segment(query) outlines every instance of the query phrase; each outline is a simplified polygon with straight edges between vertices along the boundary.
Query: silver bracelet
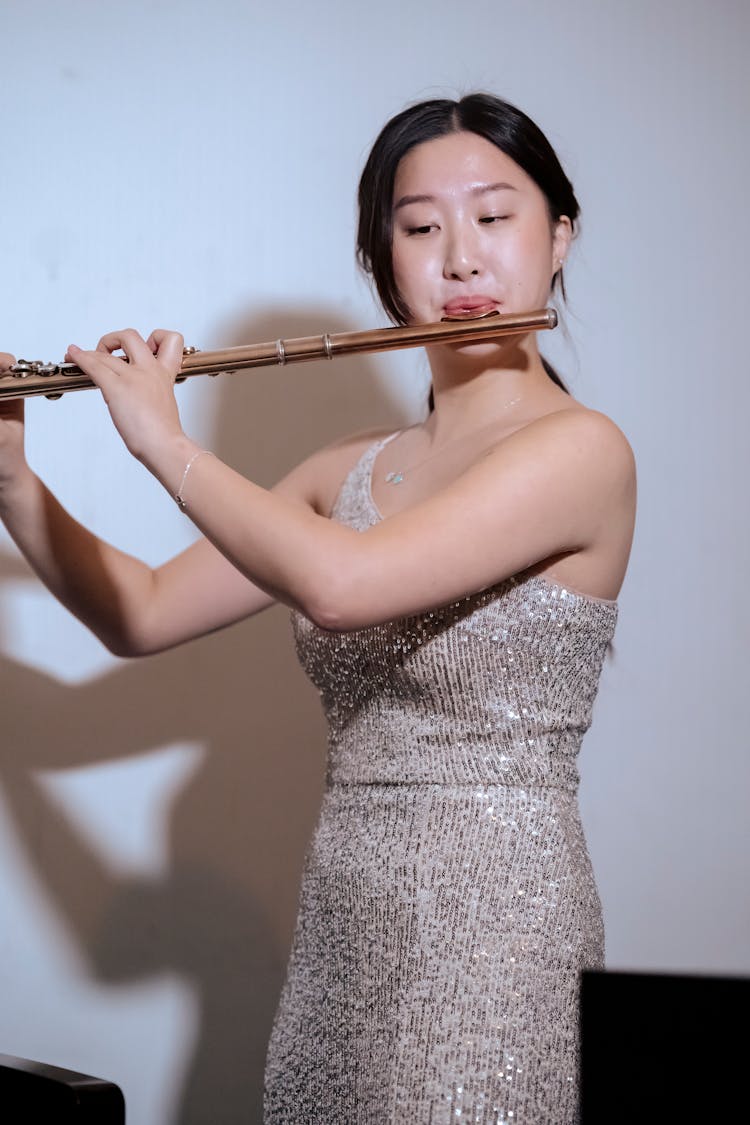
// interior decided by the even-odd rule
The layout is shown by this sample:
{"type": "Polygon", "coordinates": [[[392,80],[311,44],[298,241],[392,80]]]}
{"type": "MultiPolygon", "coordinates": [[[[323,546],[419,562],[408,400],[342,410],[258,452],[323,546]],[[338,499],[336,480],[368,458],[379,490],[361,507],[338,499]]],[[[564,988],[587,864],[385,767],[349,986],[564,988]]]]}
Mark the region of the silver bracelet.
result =
{"type": "Polygon", "coordinates": [[[204,454],[211,456],[215,456],[211,451],[204,449],[200,449],[193,454],[189,459],[184,469],[180,485],[174,498],[181,512],[186,513],[187,509],[187,505],[183,495],[184,486],[190,469],[197,458],[204,454]]]}

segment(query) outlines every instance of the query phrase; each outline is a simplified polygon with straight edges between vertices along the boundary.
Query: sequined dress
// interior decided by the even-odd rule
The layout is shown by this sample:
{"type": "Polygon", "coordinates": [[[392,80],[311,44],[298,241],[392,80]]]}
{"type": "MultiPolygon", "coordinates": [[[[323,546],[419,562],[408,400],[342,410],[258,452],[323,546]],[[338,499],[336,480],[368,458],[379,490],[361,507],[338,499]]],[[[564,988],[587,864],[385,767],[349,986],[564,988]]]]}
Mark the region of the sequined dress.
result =
{"type": "MultiPolygon", "coordinates": [[[[325,632],[297,613],[292,618],[301,663],[320,691],[330,730],[326,789],[303,871],[298,919],[290,960],[268,1050],[264,1118],[267,1125],[502,1125],[569,1125],[577,1120],[578,976],[582,967],[602,967],[604,951],[603,919],[577,807],[577,753],[591,716],[604,657],[616,623],[617,604],[579,594],[537,575],[513,580],[430,613],[343,634],[325,632]]],[[[363,532],[381,519],[371,494],[372,465],[384,441],[367,450],[343,484],[332,517],[363,532]]]]}

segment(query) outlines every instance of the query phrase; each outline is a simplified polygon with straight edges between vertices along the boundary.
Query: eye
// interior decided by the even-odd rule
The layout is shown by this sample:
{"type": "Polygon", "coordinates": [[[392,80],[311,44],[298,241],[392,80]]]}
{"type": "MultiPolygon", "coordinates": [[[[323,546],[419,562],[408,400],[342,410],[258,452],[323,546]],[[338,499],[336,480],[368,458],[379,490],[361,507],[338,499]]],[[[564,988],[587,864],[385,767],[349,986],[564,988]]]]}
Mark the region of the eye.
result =
{"type": "Polygon", "coordinates": [[[512,216],[508,214],[501,214],[499,215],[489,215],[480,217],[479,222],[486,225],[502,222],[511,218],[512,216]]]}
{"type": "Polygon", "coordinates": [[[411,236],[418,235],[424,235],[429,234],[432,229],[434,229],[434,224],[426,224],[419,226],[407,227],[406,230],[407,235],[411,236]]]}

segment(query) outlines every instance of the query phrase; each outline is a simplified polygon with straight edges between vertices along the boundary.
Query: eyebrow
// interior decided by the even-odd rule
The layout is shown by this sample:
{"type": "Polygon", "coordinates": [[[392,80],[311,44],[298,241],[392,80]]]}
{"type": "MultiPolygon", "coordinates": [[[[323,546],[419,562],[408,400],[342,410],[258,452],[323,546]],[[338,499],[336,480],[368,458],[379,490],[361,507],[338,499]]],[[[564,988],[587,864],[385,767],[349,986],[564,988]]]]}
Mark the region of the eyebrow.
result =
{"type": "MultiPolygon", "coordinates": [[[[505,182],[497,182],[490,184],[480,184],[470,189],[470,194],[477,196],[502,190],[517,190],[512,184],[505,182]]],[[[435,201],[435,197],[428,194],[416,194],[414,195],[407,195],[400,198],[393,208],[394,212],[403,207],[415,203],[431,203],[435,201]]]]}

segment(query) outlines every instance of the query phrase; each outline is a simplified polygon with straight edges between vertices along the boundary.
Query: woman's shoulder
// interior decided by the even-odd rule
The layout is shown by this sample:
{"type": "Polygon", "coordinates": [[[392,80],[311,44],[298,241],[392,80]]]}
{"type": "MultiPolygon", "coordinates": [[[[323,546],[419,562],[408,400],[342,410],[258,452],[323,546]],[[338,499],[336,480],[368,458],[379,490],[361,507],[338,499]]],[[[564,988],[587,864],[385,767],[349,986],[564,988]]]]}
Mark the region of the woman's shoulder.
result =
{"type": "Polygon", "coordinates": [[[532,417],[486,451],[475,464],[471,482],[478,494],[505,504],[509,497],[524,496],[528,505],[538,505],[543,512],[552,502],[563,509],[586,511],[590,519],[597,520],[604,514],[608,522],[616,509],[629,522],[635,509],[637,486],[635,460],[630,443],[622,429],[606,414],[574,401],[532,417]]]}
{"type": "Polygon", "coordinates": [[[318,449],[297,466],[277,487],[285,492],[294,492],[318,513],[328,515],[347,475],[372,446],[391,437],[397,430],[379,428],[359,431],[337,439],[318,449]]]}
{"type": "Polygon", "coordinates": [[[308,458],[307,463],[317,472],[331,473],[335,476],[345,476],[357,463],[368,450],[395,435],[396,430],[379,428],[359,431],[340,438],[322,447],[308,458]]]}
{"type": "Polygon", "coordinates": [[[563,457],[574,457],[592,467],[607,466],[618,474],[631,475],[635,473],[635,459],[632,447],[625,433],[613,419],[604,413],[574,400],[570,405],[544,413],[516,431],[513,436],[517,445],[525,447],[529,454],[544,454],[552,458],[563,457]]]}
{"type": "Polygon", "coordinates": [[[385,440],[394,435],[397,431],[392,428],[373,428],[352,433],[337,439],[318,450],[316,456],[332,460],[352,458],[357,459],[368,449],[373,445],[385,440]]]}

